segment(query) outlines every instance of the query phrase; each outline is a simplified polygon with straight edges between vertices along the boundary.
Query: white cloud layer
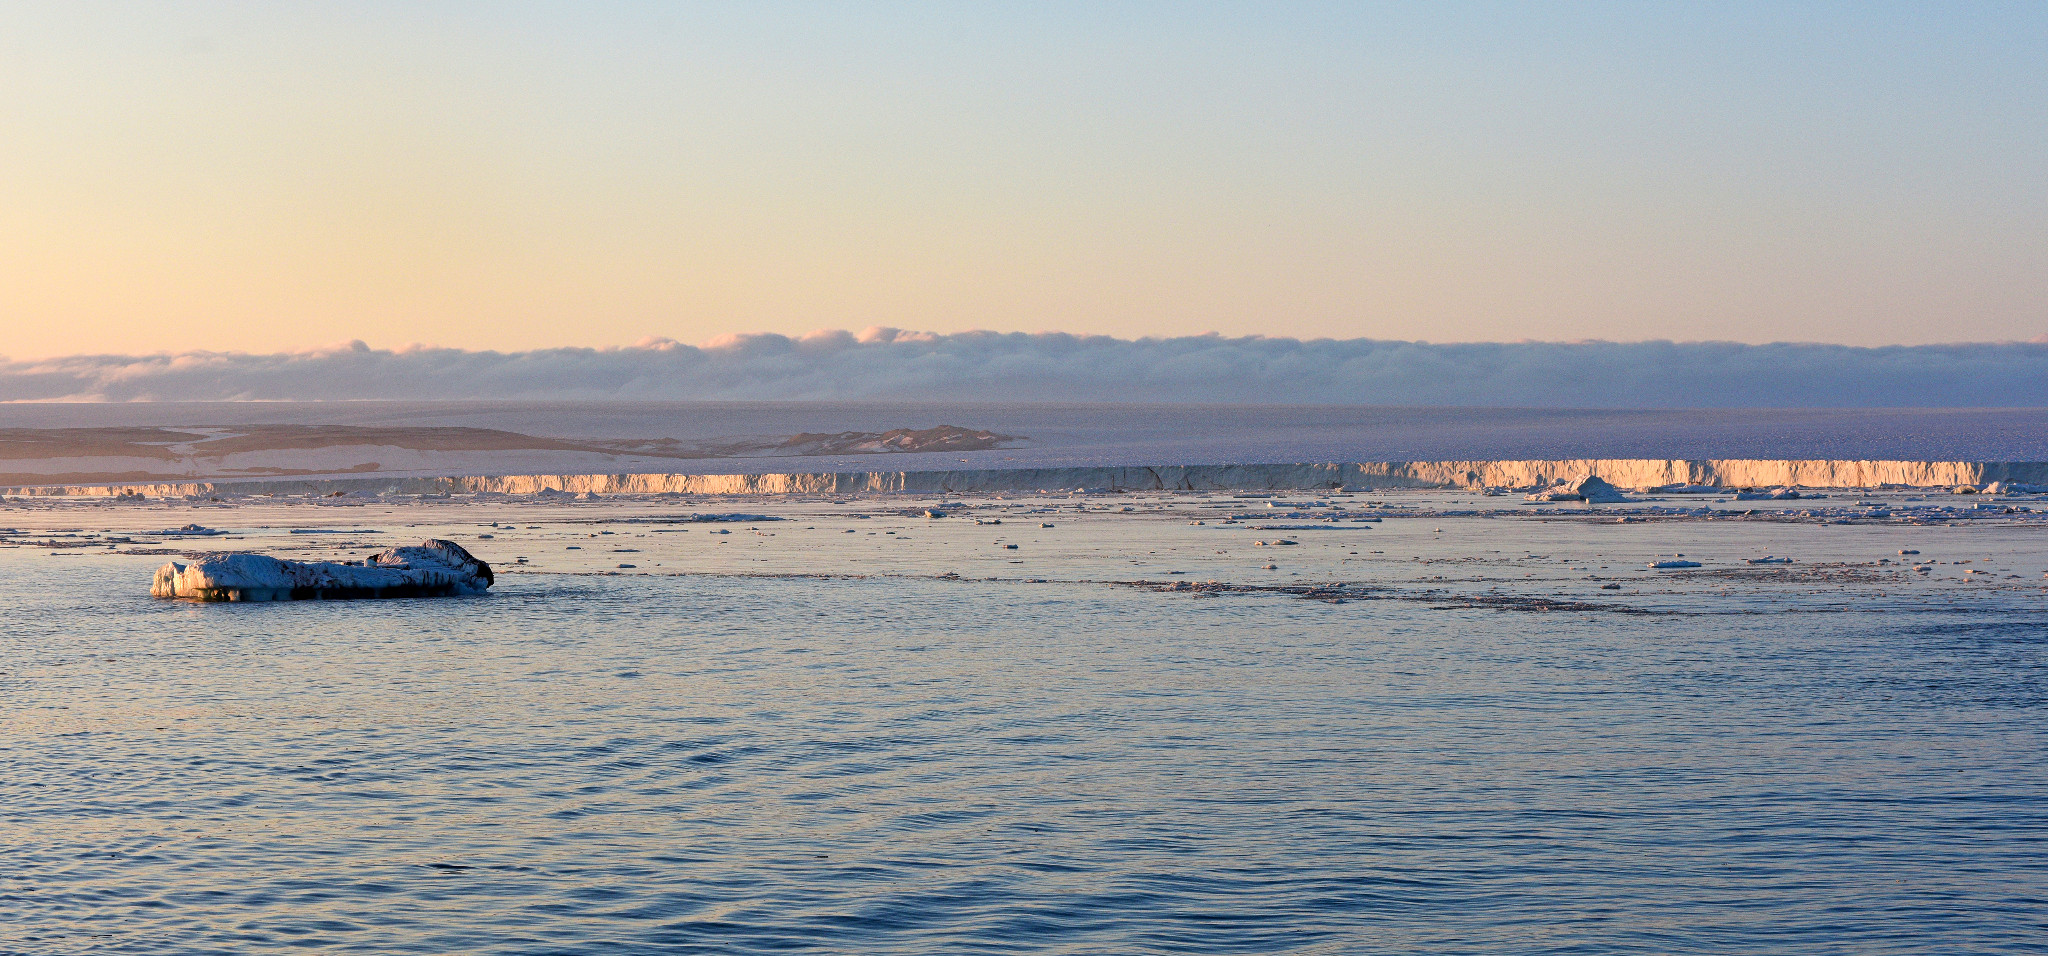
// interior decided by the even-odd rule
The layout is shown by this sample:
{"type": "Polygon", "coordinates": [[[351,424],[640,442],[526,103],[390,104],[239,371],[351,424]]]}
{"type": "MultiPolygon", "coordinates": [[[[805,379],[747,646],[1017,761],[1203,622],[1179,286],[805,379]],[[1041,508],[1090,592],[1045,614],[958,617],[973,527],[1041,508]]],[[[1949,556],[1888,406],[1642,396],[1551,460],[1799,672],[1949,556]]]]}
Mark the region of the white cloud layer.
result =
{"type": "Polygon", "coordinates": [[[424,347],[376,351],[359,342],[332,349],[265,355],[207,351],[143,356],[95,355],[0,363],[0,401],[455,399],[596,400],[905,400],[1105,402],[1189,402],[1572,407],[2048,407],[2048,343],[1995,343],[1864,348],[1835,345],[1641,342],[1431,344],[1399,341],[1197,337],[1127,340],[1096,336],[976,332],[941,335],[876,328],[861,333],[821,332],[795,338],[768,334],[734,336],[697,347],[659,339],[620,349],[569,348],[507,353],[424,347]]]}

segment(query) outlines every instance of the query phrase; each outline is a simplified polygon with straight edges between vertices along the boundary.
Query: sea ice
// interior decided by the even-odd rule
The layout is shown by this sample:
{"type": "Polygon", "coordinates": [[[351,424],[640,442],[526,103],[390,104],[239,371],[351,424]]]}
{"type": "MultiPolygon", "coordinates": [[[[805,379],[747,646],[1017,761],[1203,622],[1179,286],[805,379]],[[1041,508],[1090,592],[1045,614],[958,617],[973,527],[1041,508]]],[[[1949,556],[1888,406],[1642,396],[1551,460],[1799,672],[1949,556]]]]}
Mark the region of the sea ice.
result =
{"type": "Polygon", "coordinates": [[[1738,500],[1781,500],[1798,499],[1804,496],[1798,491],[1788,488],[1768,489],[1740,491],[1734,496],[1738,500]]]}
{"type": "Polygon", "coordinates": [[[489,566],[452,541],[431,539],[414,546],[393,548],[369,557],[363,564],[289,561],[255,553],[230,553],[205,556],[188,565],[170,562],[157,571],[151,589],[153,597],[194,599],[204,601],[258,601],[449,596],[484,593],[495,579],[489,566]]]}
{"type": "Polygon", "coordinates": [[[1619,503],[1627,500],[1616,486],[1599,477],[1588,475],[1577,479],[1561,481],[1557,484],[1536,489],[1526,496],[1526,500],[1546,502],[1571,501],[1585,501],[1589,503],[1619,503]]]}
{"type": "Polygon", "coordinates": [[[222,535],[227,532],[209,528],[196,524],[188,524],[180,528],[166,530],[158,532],[143,532],[163,537],[193,537],[216,536],[222,535]]]}

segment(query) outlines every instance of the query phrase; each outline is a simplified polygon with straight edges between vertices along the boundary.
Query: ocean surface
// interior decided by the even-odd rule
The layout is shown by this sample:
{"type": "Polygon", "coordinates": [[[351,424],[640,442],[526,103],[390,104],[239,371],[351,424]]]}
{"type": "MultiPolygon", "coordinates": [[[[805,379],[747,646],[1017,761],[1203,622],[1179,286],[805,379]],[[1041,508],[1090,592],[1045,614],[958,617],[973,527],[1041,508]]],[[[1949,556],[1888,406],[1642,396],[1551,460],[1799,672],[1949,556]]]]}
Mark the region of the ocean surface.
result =
{"type": "Polygon", "coordinates": [[[337,557],[405,535],[458,535],[506,571],[488,598],[208,606],[146,597],[160,553],[0,549],[0,954],[217,953],[2038,953],[2048,949],[2048,641],[2040,525],[1988,519],[1966,528],[1748,519],[1719,523],[1401,512],[1397,495],[1377,525],[1290,534],[1190,521],[1189,502],[1103,496],[1074,501],[964,503],[971,513],[936,522],[896,502],[781,506],[783,522],[659,525],[623,508],[419,503],[342,510],[168,506],[0,514],[21,536],[206,524],[233,530],[238,547],[316,547],[290,528],[348,528],[337,557]],[[1357,599],[1303,600],[1304,580],[1361,582],[1357,599]],[[1683,551],[1709,566],[1680,576],[1642,570],[1646,559],[1683,551]],[[1739,558],[1770,550],[1802,564],[1754,571],[1739,558]],[[1569,598],[1552,605],[1470,603],[1509,593],[1569,598]],[[1889,563],[1907,545],[1938,567],[1912,574],[1889,563]],[[1188,594],[1186,572],[1240,589],[1188,594]]]}

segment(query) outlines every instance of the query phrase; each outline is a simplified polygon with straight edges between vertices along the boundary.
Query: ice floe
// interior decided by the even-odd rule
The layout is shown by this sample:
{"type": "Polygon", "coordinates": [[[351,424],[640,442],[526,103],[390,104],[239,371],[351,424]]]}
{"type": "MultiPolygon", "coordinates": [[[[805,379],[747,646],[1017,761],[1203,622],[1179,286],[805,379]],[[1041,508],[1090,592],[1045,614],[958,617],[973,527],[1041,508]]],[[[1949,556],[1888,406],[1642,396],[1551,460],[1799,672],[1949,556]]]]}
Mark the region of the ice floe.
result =
{"type": "Polygon", "coordinates": [[[490,566],[450,540],[431,539],[414,546],[392,548],[357,563],[291,561],[254,553],[228,553],[203,556],[189,564],[167,563],[155,573],[151,594],[159,598],[182,598],[206,601],[261,601],[452,596],[484,593],[495,580],[490,566]]]}
{"type": "Polygon", "coordinates": [[[155,532],[142,532],[146,534],[150,534],[163,537],[204,537],[225,535],[225,531],[209,528],[196,524],[188,524],[179,528],[171,529],[155,532]]]}
{"type": "Polygon", "coordinates": [[[1627,500],[1618,488],[1609,482],[1596,476],[1587,475],[1537,489],[1526,496],[1525,500],[1542,502],[1583,501],[1590,503],[1619,503],[1627,500]]]}

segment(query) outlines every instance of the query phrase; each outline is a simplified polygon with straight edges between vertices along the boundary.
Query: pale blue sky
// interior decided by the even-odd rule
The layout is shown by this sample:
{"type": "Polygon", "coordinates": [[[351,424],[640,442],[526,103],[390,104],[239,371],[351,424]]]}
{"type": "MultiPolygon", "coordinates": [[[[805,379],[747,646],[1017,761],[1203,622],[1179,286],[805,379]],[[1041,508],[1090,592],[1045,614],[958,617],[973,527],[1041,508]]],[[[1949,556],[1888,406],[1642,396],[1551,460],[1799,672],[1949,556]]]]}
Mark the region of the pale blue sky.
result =
{"type": "Polygon", "coordinates": [[[1882,343],[2033,338],[2048,326],[2048,4],[1216,4],[116,3],[0,4],[0,335],[0,353],[23,357],[120,348],[299,348],[348,339],[506,349],[877,325],[1147,335],[1203,333],[1456,340],[1697,338],[1882,343]]]}

